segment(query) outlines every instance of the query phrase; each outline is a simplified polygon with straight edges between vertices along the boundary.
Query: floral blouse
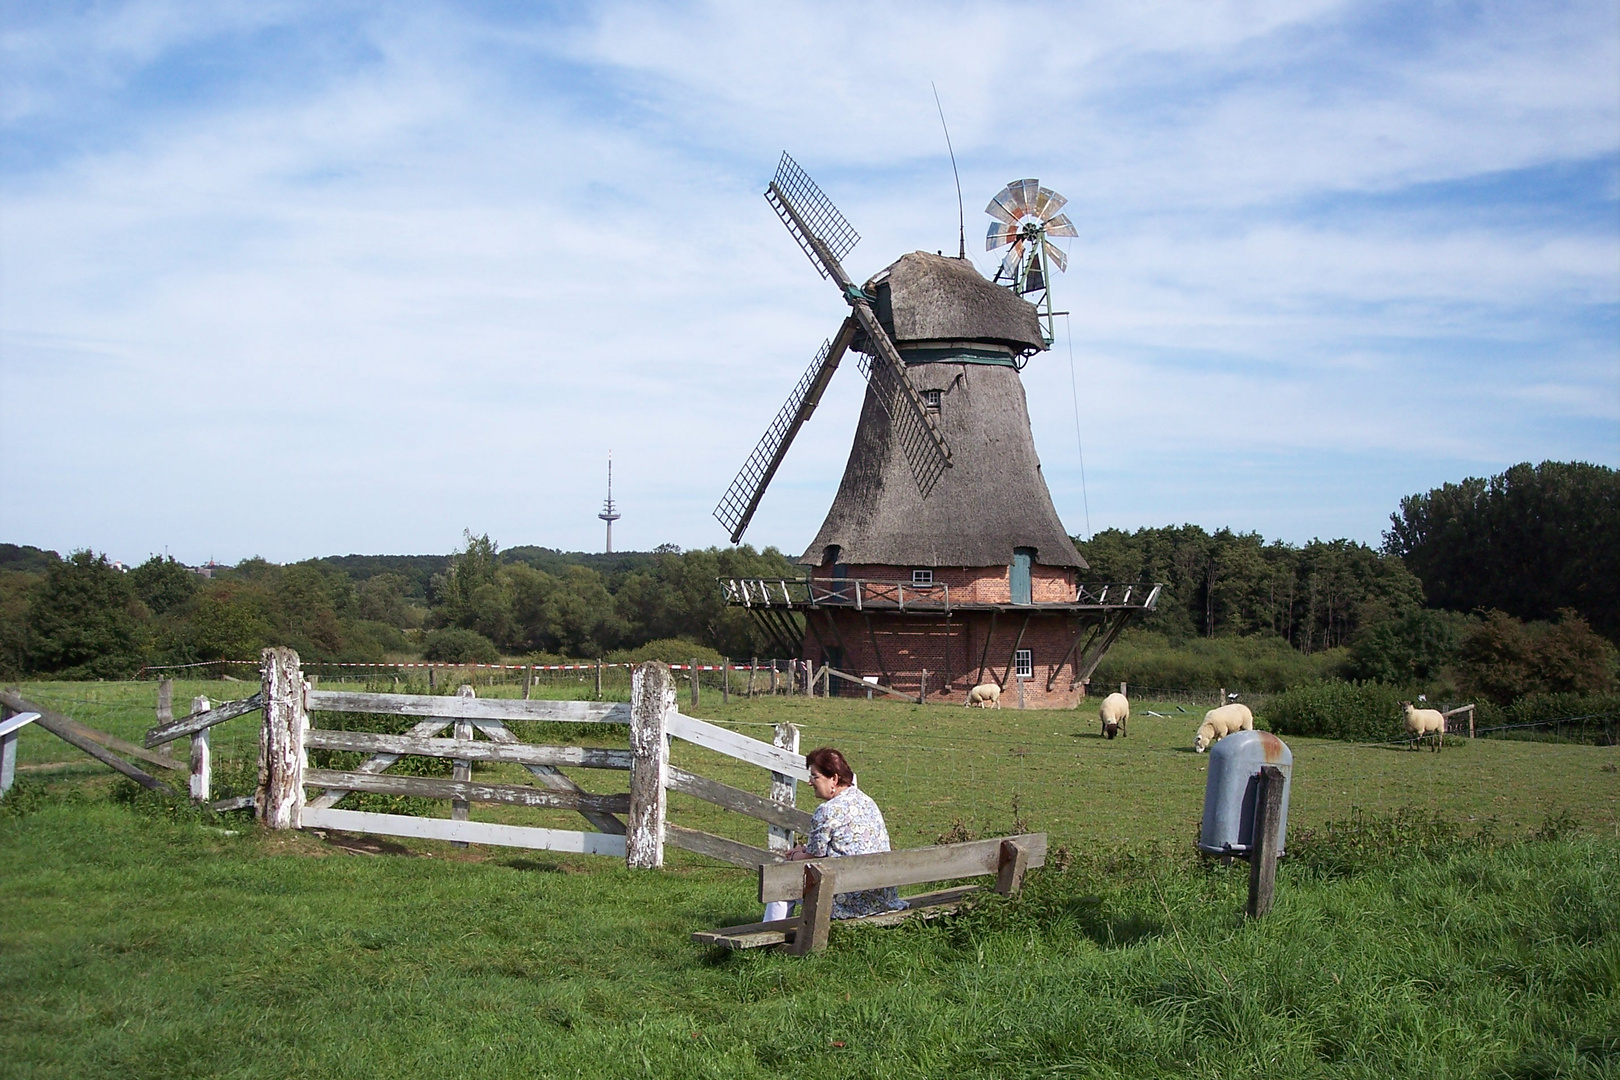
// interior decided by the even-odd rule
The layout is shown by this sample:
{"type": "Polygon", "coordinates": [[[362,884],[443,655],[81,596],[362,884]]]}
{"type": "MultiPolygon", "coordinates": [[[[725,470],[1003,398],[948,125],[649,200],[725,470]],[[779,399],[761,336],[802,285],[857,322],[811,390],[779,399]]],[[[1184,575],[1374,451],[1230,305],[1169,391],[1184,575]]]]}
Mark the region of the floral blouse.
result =
{"type": "MultiPolygon", "coordinates": [[[[850,787],[816,808],[806,847],[811,855],[818,858],[886,852],[890,850],[890,841],[881,811],[872,799],[856,788],[850,787]]],[[[831,915],[832,919],[849,919],[905,908],[894,887],[836,894],[831,915]]]]}

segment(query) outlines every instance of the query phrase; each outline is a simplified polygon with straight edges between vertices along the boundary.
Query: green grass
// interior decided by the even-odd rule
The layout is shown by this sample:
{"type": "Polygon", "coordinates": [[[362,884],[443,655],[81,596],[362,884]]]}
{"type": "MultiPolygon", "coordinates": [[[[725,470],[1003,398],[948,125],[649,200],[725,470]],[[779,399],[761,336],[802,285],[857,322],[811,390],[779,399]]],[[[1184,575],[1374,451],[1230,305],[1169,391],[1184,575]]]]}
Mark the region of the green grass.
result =
{"type": "MultiPolygon", "coordinates": [[[[1191,753],[1191,739],[1203,710],[1173,703],[1135,702],[1128,737],[1103,740],[1093,711],[985,710],[879,701],[769,697],[720,704],[719,695],[706,690],[696,714],[768,740],[772,724],[786,720],[801,726],[803,749],[829,744],[845,750],[866,790],[882,805],[896,845],[930,844],[959,825],[980,834],[1007,832],[1018,819],[1070,847],[1194,839],[1201,816],[1207,756],[1191,753]]],[[[1620,772],[1620,748],[1489,739],[1449,739],[1441,754],[1328,739],[1290,738],[1296,768],[1290,799],[1290,827],[1312,827],[1359,812],[1381,815],[1412,808],[1458,821],[1499,822],[1504,829],[1532,828],[1551,815],[1569,811],[1598,835],[1620,837],[1620,772]]],[[[23,695],[134,742],[153,724],[153,683],[39,683],[22,686],[23,695]]],[[[216,727],[213,753],[223,778],[249,779],[256,765],[258,713],[216,727]]],[[[765,827],[679,795],[671,795],[673,821],[760,845],[765,827]]],[[[676,740],[673,759],[680,766],[763,794],[768,786],[763,771],[676,740]]],[[[19,745],[24,777],[35,762],[67,761],[73,774],[88,779],[108,771],[44,731],[25,728],[19,745]]],[[[547,725],[524,733],[532,741],[625,745],[622,727],[547,725]]],[[[477,805],[474,818],[575,828],[577,816],[477,805]]],[[[251,683],[176,684],[177,712],[185,712],[194,695],[244,696],[256,689],[251,683]]],[[[589,791],[625,791],[623,773],[578,771],[574,774],[589,791]]],[[[517,766],[476,766],[478,778],[518,783],[527,777],[517,766]]],[[[183,760],[186,743],[181,739],[174,751],[183,760]]],[[[684,689],[679,704],[690,712],[684,689]]]]}
{"type": "MultiPolygon", "coordinates": [[[[790,699],[719,702],[707,696],[697,714],[739,725],[799,722],[806,742],[844,747],[902,845],[928,843],[957,826],[987,834],[1013,828],[1015,814],[1066,850],[1012,902],[994,898],[953,919],[886,930],[835,926],[831,950],[817,958],[711,953],[688,942],[690,931],[758,917],[749,874],[675,852],[665,871],[632,873],[610,860],[535,852],[260,833],[241,814],[218,818],[128,792],[97,766],[26,772],[0,828],[0,1075],[35,1077],[649,1076],[986,1077],[1043,1076],[1620,1077],[1620,786],[1617,749],[1477,740],[1436,754],[1296,739],[1289,845],[1273,914],[1258,923],[1241,919],[1247,874],[1191,858],[1207,759],[1188,752],[1195,716],[1148,717],[1138,702],[1128,739],[1101,740],[1093,714],[790,699]]],[[[151,725],[152,685],[55,683],[24,687],[25,695],[131,739],[151,725]]],[[[760,844],[764,828],[675,796],[673,820],[760,844]]],[[[678,743],[677,763],[762,791],[758,772],[678,743]]],[[[25,744],[26,762],[79,756],[41,731],[25,744]]],[[[477,806],[475,818],[562,824],[564,817],[477,806]]],[[[624,790],[622,774],[578,772],[596,790],[624,790]]],[[[548,724],[531,734],[555,742],[573,730],[548,724]]],[[[233,721],[250,740],[257,718],[233,721]]]]}

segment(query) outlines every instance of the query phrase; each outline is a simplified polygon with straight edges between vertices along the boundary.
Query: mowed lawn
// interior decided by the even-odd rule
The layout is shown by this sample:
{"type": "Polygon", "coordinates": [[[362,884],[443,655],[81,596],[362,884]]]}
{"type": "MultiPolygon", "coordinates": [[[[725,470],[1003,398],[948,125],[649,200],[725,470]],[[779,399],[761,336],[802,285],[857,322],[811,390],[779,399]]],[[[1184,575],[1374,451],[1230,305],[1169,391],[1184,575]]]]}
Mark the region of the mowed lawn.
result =
{"type": "MultiPolygon", "coordinates": [[[[775,722],[799,725],[803,749],[829,744],[846,752],[862,786],[882,807],[896,845],[932,843],[958,826],[979,834],[1006,833],[1018,822],[1072,848],[1151,842],[1192,843],[1201,817],[1208,758],[1190,749],[1203,710],[1172,703],[1134,702],[1128,737],[1104,740],[1093,707],[1070,711],[986,710],[885,701],[767,697],[723,703],[706,688],[694,714],[768,741],[775,722]]],[[[1438,753],[1389,745],[1355,745],[1332,740],[1294,739],[1290,828],[1311,828],[1358,813],[1380,815],[1406,809],[1464,822],[1494,821],[1506,829],[1531,828],[1565,811],[1595,834],[1620,837],[1620,748],[1457,737],[1438,753]]],[[[137,742],[153,723],[154,684],[44,683],[22,687],[23,695],[125,739],[137,742]]],[[[223,783],[251,772],[256,760],[258,713],[220,725],[212,736],[223,783]]],[[[684,768],[761,793],[769,788],[765,772],[676,740],[672,760],[684,768]]],[[[765,827],[679,795],[671,796],[672,820],[762,846],[765,827]]],[[[100,775],[107,770],[43,731],[25,729],[19,751],[25,775],[41,763],[72,762],[71,774],[100,775]]],[[[533,741],[625,746],[623,727],[555,724],[519,732],[533,741]]],[[[474,818],[575,828],[576,816],[475,805],[474,818]]],[[[207,694],[215,701],[251,694],[256,684],[176,683],[176,715],[186,712],[193,696],[207,694]]],[[[590,791],[627,791],[624,773],[574,771],[590,791]]],[[[476,777],[522,784],[528,775],[516,766],[476,765],[476,777]]],[[[800,787],[802,805],[815,801],[805,785],[800,787]]],[[[184,761],[187,743],[180,739],[174,755],[184,761]]],[[[480,692],[514,696],[510,686],[480,692]]],[[[340,721],[317,714],[316,727],[340,721]]],[[[683,688],[679,707],[692,712],[683,688]]]]}
{"type": "MultiPolygon", "coordinates": [[[[1477,740],[1437,754],[1297,739],[1291,825],[1302,854],[1281,866],[1276,911],[1260,923],[1241,918],[1247,875],[1190,858],[1208,759],[1189,752],[1195,713],[1139,702],[1129,738],[1102,741],[1092,712],[986,711],[845,700],[710,700],[695,712],[765,737],[783,719],[801,725],[805,744],[845,748],[901,845],[932,843],[943,833],[1044,829],[1073,861],[1035,873],[1025,895],[921,926],[839,929],[820,957],[715,953],[689,943],[690,931],[756,917],[751,874],[676,852],[664,871],[629,872],[613,860],[525,851],[259,832],[244,815],[209,816],[144,796],[127,802],[99,764],[24,770],[20,797],[0,824],[0,1076],[39,1077],[935,1077],[1093,1076],[1322,1077],[1620,1077],[1620,853],[1615,749],[1477,740]],[[1356,814],[1377,821],[1406,808],[1456,823],[1454,830],[1396,832],[1345,860],[1314,858],[1304,832],[1356,814]],[[1469,842],[1470,831],[1489,824],[1498,843],[1469,842]]],[[[151,724],[152,684],[32,684],[24,695],[133,741],[151,724]]],[[[674,796],[672,819],[761,844],[764,826],[674,796]]],[[[215,735],[224,771],[245,775],[256,747],[256,717],[243,717],[215,735]]],[[[763,792],[760,772],[678,743],[674,760],[688,768],[763,792]]],[[[25,766],[83,757],[46,733],[26,734],[25,766]]],[[[199,689],[216,699],[252,693],[253,684],[178,685],[177,713],[199,689]]],[[[475,818],[568,825],[567,817],[475,806],[475,818]]],[[[623,773],[577,773],[594,790],[625,790],[623,773]]],[[[524,735],[560,743],[576,729],[547,724],[524,735]]],[[[623,745],[623,729],[596,727],[582,741],[623,745]]]]}

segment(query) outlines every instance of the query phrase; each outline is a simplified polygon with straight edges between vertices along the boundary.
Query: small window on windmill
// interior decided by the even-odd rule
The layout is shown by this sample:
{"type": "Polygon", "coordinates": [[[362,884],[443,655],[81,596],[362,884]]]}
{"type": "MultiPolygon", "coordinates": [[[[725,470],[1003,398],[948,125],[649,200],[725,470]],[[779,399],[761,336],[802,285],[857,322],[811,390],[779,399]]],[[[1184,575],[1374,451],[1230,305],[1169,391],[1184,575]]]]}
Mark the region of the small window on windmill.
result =
{"type": "Polygon", "coordinates": [[[1015,677],[1023,679],[1028,679],[1033,677],[1032,649],[1017,649],[1015,655],[1015,677]]]}
{"type": "Polygon", "coordinates": [[[912,573],[912,584],[915,586],[930,586],[934,583],[932,569],[914,569],[912,573]]]}
{"type": "Polygon", "coordinates": [[[922,392],[925,404],[929,411],[937,412],[941,410],[942,390],[936,389],[929,389],[922,392]]]}

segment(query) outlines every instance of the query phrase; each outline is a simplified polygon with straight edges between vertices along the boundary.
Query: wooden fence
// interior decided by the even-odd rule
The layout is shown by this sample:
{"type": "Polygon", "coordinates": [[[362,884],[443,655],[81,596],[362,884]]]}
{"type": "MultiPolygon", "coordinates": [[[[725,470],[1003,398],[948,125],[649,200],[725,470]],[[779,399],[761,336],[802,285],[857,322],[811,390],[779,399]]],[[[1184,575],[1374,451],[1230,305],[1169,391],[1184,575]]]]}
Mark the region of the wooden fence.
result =
{"type": "Polygon", "coordinates": [[[666,664],[642,663],[633,675],[631,703],[476,698],[469,685],[457,696],[322,691],[309,686],[292,649],[266,649],[260,693],[215,709],[195,701],[192,715],[153,727],[145,741],[150,748],[190,734],[193,740],[193,798],[207,801],[207,728],[255,709],[263,709],[258,787],[253,798],[229,801],[236,806],[252,803],[258,820],[269,828],[318,828],[623,857],[631,868],[662,866],[666,844],[748,868],[775,861],[810,825],[810,815],[796,808],[796,784],[809,779],[793,725],[779,725],[770,744],[677,711],[675,682],[666,664]],[[680,792],[759,821],[767,827],[764,848],[669,822],[666,792],[680,792]],[[678,738],[763,769],[770,773],[770,795],[762,796],[683,770],[670,763],[670,739],[678,738]],[[508,729],[509,720],[628,725],[629,749],[527,744],[508,729]],[[475,802],[575,811],[592,828],[575,830],[471,821],[468,808],[475,802]],[[450,801],[449,819],[339,809],[335,804],[353,790],[450,801]],[[421,718],[403,735],[312,728],[311,713],[366,713],[421,718]],[[565,774],[565,767],[628,772],[628,791],[616,794],[590,794],[565,774]],[[541,787],[473,781],[474,761],[521,764],[541,787]],[[412,755],[452,761],[450,780],[387,773],[399,760],[412,755]],[[310,749],[358,752],[368,757],[351,770],[310,767],[310,749]]]}

